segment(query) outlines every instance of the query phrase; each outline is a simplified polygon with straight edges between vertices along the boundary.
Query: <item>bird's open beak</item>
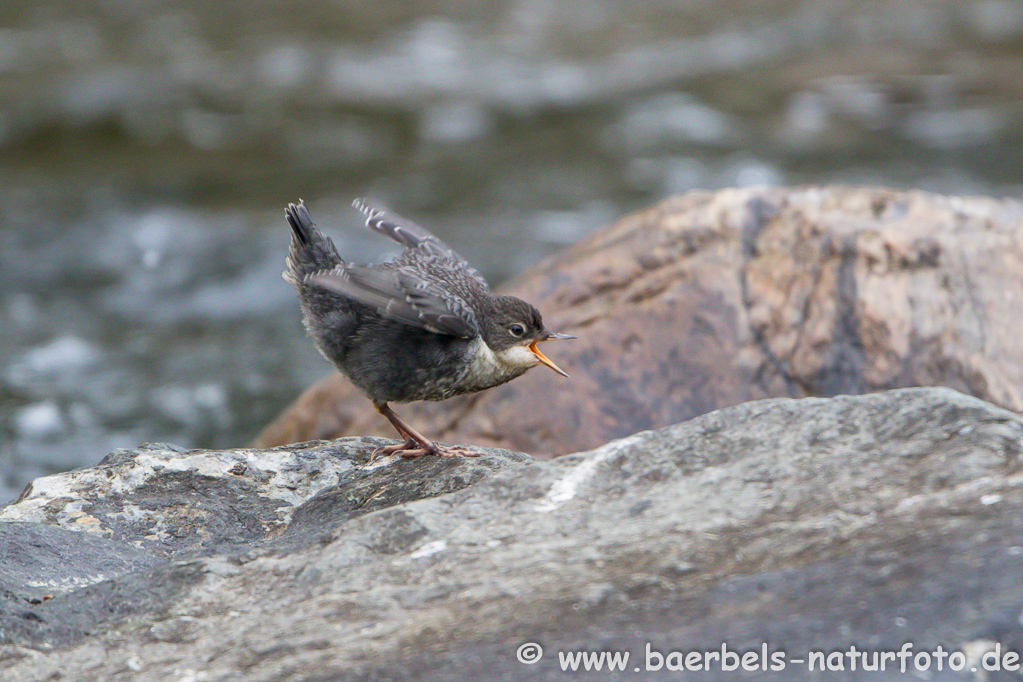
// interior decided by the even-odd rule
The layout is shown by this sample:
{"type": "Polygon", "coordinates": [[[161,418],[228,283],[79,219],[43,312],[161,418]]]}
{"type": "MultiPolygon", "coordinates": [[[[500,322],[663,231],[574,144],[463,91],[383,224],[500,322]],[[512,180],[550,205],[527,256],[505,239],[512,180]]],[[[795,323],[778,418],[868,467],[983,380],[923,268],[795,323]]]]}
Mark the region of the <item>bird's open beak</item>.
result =
{"type": "MultiPolygon", "coordinates": [[[[540,363],[548,367],[559,374],[565,377],[570,376],[544,355],[537,347],[540,340],[535,340],[528,346],[529,350],[535,354],[540,363]]],[[[556,333],[551,333],[543,340],[552,339],[575,339],[576,337],[571,335],[556,333]]]]}

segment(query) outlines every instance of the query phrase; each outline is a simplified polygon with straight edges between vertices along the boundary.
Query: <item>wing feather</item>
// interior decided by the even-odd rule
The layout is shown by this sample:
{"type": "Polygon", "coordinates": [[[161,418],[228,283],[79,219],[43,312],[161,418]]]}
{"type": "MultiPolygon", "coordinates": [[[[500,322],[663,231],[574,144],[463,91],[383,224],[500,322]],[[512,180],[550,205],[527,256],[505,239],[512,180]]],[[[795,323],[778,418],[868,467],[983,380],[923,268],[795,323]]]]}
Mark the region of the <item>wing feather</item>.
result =
{"type": "Polygon", "coordinates": [[[417,250],[423,255],[433,259],[450,261],[450,265],[467,274],[485,289],[489,290],[489,285],[480,273],[453,249],[426,229],[417,224],[364,199],[356,199],[352,205],[367,216],[366,225],[371,229],[388,237],[408,249],[417,250]]]}
{"type": "Polygon", "coordinates": [[[474,312],[464,299],[410,272],[395,268],[380,269],[346,264],[331,271],[314,274],[307,278],[310,283],[329,289],[375,308],[380,314],[400,322],[425,329],[435,333],[470,339],[479,334],[479,326],[474,312]]]}

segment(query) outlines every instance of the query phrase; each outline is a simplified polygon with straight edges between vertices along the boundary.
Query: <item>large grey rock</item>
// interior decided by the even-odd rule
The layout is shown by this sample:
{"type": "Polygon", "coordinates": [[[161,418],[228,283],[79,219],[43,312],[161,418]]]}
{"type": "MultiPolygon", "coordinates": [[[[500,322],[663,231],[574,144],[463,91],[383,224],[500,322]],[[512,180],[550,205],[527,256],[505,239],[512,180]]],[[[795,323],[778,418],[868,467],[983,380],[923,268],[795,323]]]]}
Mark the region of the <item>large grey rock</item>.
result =
{"type": "MultiPolygon", "coordinates": [[[[971,665],[997,643],[1003,651],[1023,649],[1023,422],[1016,414],[948,389],[906,389],[864,396],[751,402],[546,463],[495,452],[480,460],[423,460],[364,464],[369,444],[348,441],[303,445],[292,458],[288,449],[179,454],[202,487],[245,474],[226,473],[239,461],[270,476],[265,483],[230,487],[229,496],[277,500],[279,523],[254,541],[236,542],[229,503],[205,542],[155,541],[106,517],[76,525],[97,536],[117,528],[156,555],[174,558],[163,569],[110,581],[118,585],[165,581],[169,571],[187,572],[190,581],[147,611],[124,618],[98,618],[92,632],[51,652],[45,634],[11,633],[0,655],[7,680],[58,679],[64,670],[109,680],[566,679],[558,664],[558,651],[630,651],[629,673],[645,670],[647,645],[658,652],[720,650],[786,652],[787,668],[760,674],[758,680],[824,679],[792,661],[813,651],[897,650],[908,640],[917,652],[938,647],[969,652],[971,665]],[[302,459],[337,468],[284,502],[287,463],[302,459]],[[542,643],[543,659],[528,667],[515,658],[520,644],[542,643]],[[406,491],[373,511],[360,514],[393,487],[406,491]]],[[[60,508],[91,511],[70,481],[85,471],[44,479],[21,501],[0,511],[0,520],[67,526],[60,508]]],[[[129,478],[156,455],[144,451],[92,470],[95,481],[107,480],[138,508],[145,509],[151,475],[129,478]]],[[[646,673],[654,679],[743,679],[735,672],[681,673],[662,670],[646,673]]],[[[850,672],[835,679],[908,680],[900,672],[850,672]]],[[[47,623],[60,616],[62,595],[32,607],[47,623]]],[[[932,680],[966,679],[945,669],[928,673],[932,680]]],[[[608,679],[606,673],[574,673],[571,679],[608,679]]],[[[264,508],[250,498],[238,515],[264,508]]],[[[1019,679],[1005,673],[990,673],[987,680],[1019,679]]]]}
{"type": "Polygon", "coordinates": [[[153,586],[151,571],[166,567],[168,562],[132,545],[44,524],[9,522],[0,525],[0,644],[13,641],[32,642],[50,646],[81,640],[97,622],[123,618],[133,614],[153,612],[162,600],[176,594],[182,583],[176,581],[166,581],[153,586]],[[144,589],[127,591],[116,586],[119,579],[133,574],[145,575],[144,589]],[[58,618],[41,617],[39,610],[51,599],[62,607],[58,618]]]}
{"type": "Polygon", "coordinates": [[[145,444],[137,450],[117,450],[94,467],[41,478],[30,484],[15,503],[0,510],[0,521],[33,522],[92,533],[144,548],[157,556],[176,558],[241,550],[285,534],[292,542],[302,532],[320,533],[356,516],[387,507],[464,488],[501,465],[519,465],[531,460],[523,454],[479,447],[481,458],[427,458],[395,467],[390,459],[370,461],[373,450],[386,442],[380,440],[351,438],[332,442],[302,443],[286,448],[263,450],[187,451],[164,444],[145,444]]]}

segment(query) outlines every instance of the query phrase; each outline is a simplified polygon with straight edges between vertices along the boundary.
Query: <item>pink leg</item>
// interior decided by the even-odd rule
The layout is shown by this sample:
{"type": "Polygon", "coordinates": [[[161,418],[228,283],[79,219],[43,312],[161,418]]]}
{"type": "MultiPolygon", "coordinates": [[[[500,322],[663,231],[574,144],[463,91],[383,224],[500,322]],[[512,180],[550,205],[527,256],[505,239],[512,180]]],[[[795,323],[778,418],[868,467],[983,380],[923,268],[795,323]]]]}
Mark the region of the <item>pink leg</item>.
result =
{"type": "Polygon", "coordinates": [[[399,417],[387,404],[374,402],[375,408],[393,425],[405,442],[382,448],[373,453],[373,457],[398,453],[405,458],[413,458],[428,455],[435,455],[445,457],[478,457],[481,453],[452,446],[446,447],[439,446],[424,436],[399,417]]]}

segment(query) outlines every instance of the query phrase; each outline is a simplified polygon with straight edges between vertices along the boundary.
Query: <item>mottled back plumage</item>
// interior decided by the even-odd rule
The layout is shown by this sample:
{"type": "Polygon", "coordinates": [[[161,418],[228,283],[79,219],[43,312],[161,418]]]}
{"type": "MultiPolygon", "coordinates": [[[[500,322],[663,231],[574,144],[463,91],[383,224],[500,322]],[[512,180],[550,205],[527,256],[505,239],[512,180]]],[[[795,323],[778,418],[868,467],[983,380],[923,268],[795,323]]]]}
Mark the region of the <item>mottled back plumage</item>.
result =
{"type": "Polygon", "coordinates": [[[367,215],[367,226],[406,247],[403,255],[389,263],[366,266],[344,264],[328,272],[315,273],[311,281],[378,309],[383,315],[412,326],[419,326],[429,331],[468,339],[479,335],[481,331],[476,310],[490,294],[488,285],[481,275],[453,250],[432,234],[414,223],[387,216],[382,210],[358,199],[354,205],[367,215]]]}

